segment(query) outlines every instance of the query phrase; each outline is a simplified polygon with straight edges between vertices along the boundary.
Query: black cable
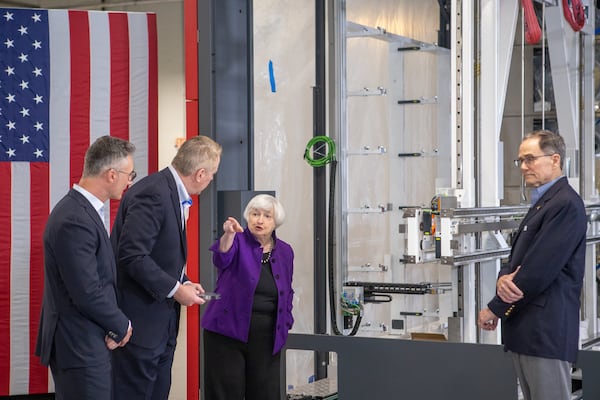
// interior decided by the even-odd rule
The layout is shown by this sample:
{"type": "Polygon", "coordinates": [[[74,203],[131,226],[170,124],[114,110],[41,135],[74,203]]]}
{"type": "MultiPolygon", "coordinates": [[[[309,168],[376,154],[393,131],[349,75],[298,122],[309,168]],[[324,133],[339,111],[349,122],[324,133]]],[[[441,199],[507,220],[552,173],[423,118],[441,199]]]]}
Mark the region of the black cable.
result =
{"type": "MultiPolygon", "coordinates": [[[[330,189],[329,204],[328,229],[329,233],[328,238],[328,269],[329,279],[330,301],[330,312],[332,328],[335,335],[342,335],[337,326],[336,310],[337,312],[336,303],[337,295],[335,290],[334,267],[333,259],[334,250],[335,226],[334,222],[335,200],[335,181],[337,166],[337,161],[334,156],[330,164],[330,189]]],[[[349,336],[354,336],[358,331],[362,318],[362,311],[357,316],[352,330],[349,334],[349,336]]]]}
{"type": "MultiPolygon", "coordinates": [[[[330,315],[332,330],[335,335],[343,335],[337,325],[337,319],[336,315],[337,307],[337,296],[335,288],[334,258],[335,238],[335,187],[337,167],[337,161],[335,157],[336,151],[335,142],[330,138],[326,136],[315,136],[308,143],[304,155],[305,160],[313,167],[321,167],[330,164],[330,182],[328,228],[328,272],[330,308],[330,315]],[[323,157],[315,159],[311,156],[311,150],[317,143],[322,145],[313,151],[323,157]],[[327,151],[322,153],[323,145],[327,145],[327,151]]],[[[362,310],[357,316],[354,326],[349,336],[354,336],[358,331],[362,317],[362,310]]]]}
{"type": "Polygon", "coordinates": [[[330,166],[330,189],[329,204],[328,227],[328,269],[330,300],[330,315],[332,330],[335,335],[342,335],[337,325],[337,318],[336,313],[337,309],[335,301],[337,297],[335,289],[333,260],[334,242],[334,227],[333,208],[335,192],[335,181],[337,162],[334,157],[330,166]]]}

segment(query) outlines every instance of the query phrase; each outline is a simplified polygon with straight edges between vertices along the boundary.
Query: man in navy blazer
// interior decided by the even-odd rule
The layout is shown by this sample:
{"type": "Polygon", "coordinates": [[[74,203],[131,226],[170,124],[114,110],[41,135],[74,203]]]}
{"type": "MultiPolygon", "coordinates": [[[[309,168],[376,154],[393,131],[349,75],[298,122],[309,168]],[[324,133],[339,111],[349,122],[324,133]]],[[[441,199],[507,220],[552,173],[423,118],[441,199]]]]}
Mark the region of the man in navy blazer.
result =
{"type": "Polygon", "coordinates": [[[96,140],[86,152],[82,179],[54,207],[47,221],[44,234],[44,290],[36,352],[41,359],[42,364],[50,366],[55,384],[56,399],[91,400],[110,400],[112,393],[110,351],[127,343],[132,333],[132,328],[128,318],[117,305],[115,260],[105,223],[104,203],[109,199],[120,199],[123,191],[135,176],[132,155],[135,149],[133,144],[115,137],[105,136],[96,140]]]}
{"type": "Polygon", "coordinates": [[[496,295],[480,313],[477,324],[484,330],[495,330],[499,317],[502,321],[502,336],[505,349],[510,352],[525,400],[571,399],[571,365],[575,360],[578,353],[580,297],[584,276],[587,220],[583,201],[562,174],[565,155],[565,143],[560,135],[547,131],[536,131],[527,135],[520,146],[518,163],[527,186],[532,186],[532,206],[522,221],[513,241],[509,261],[501,268],[496,287],[496,295]]]}
{"type": "Polygon", "coordinates": [[[192,202],[191,195],[200,194],[211,182],[220,162],[221,146],[208,137],[200,136],[186,140],[179,149],[170,166],[139,181],[128,190],[121,201],[111,237],[117,261],[119,305],[131,319],[136,332],[127,346],[113,353],[115,400],[158,399],[167,400],[171,384],[171,370],[176,344],[179,323],[180,305],[188,306],[205,303],[199,295],[205,291],[200,284],[191,282],[185,274],[187,251],[185,223],[188,208],[192,202]]]}

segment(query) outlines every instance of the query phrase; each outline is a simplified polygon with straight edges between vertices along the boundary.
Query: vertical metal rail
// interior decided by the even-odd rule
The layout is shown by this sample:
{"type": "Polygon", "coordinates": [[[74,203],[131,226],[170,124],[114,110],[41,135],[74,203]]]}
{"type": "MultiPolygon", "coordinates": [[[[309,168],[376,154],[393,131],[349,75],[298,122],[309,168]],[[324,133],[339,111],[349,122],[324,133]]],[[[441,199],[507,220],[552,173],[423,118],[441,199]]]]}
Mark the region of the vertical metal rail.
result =
{"type": "MultiPolygon", "coordinates": [[[[475,2],[473,31],[474,49],[476,56],[476,62],[474,78],[474,104],[480,105],[482,100],[481,95],[481,72],[482,68],[481,39],[481,30],[482,20],[480,2],[475,2]]],[[[482,186],[478,177],[482,176],[482,172],[483,168],[481,159],[482,149],[481,131],[482,127],[481,114],[477,113],[473,123],[473,133],[474,147],[477,151],[478,156],[475,158],[474,173],[474,193],[475,207],[481,207],[483,194],[481,192],[482,186]]],[[[475,301],[475,310],[480,310],[483,301],[481,292],[482,278],[481,273],[482,263],[476,262],[474,265],[475,293],[474,297],[475,301]]],[[[459,284],[457,289],[458,293],[459,307],[459,317],[464,317],[464,293],[465,289],[463,279],[463,274],[464,270],[459,267],[458,276],[458,280],[459,284]]],[[[475,236],[475,245],[477,249],[482,248],[482,233],[478,232],[475,236]]],[[[479,342],[479,335],[480,331],[476,330],[476,341],[479,342]]]]}
{"type": "MultiPolygon", "coordinates": [[[[580,57],[579,78],[579,91],[582,104],[579,114],[579,146],[578,163],[580,167],[579,172],[579,192],[583,199],[594,202],[598,201],[594,166],[595,161],[595,110],[594,66],[595,62],[595,36],[582,31],[579,36],[579,53],[580,57]]],[[[596,281],[597,244],[587,245],[586,254],[586,263],[581,310],[581,320],[588,320],[587,332],[590,338],[598,336],[598,287],[596,281]]],[[[595,9],[589,17],[589,21],[594,21],[595,9]]]]}
{"type": "MultiPolygon", "coordinates": [[[[525,39],[525,14],[524,9],[525,8],[521,7],[521,50],[520,54],[521,56],[520,62],[521,60],[521,139],[523,139],[525,135],[525,39]]],[[[520,199],[521,204],[525,204],[528,200],[525,193],[525,181],[523,176],[521,176],[520,199]]]]}
{"type": "Polygon", "coordinates": [[[463,170],[462,166],[463,162],[462,152],[463,142],[463,107],[462,103],[463,99],[463,81],[462,77],[463,71],[463,27],[462,0],[455,0],[452,9],[453,14],[455,17],[454,22],[456,26],[452,29],[455,36],[453,43],[455,47],[454,54],[455,56],[453,62],[455,65],[454,71],[455,77],[454,85],[455,97],[455,111],[454,113],[456,137],[455,135],[456,168],[455,172],[456,176],[456,188],[463,188],[463,170]]]}
{"type": "MultiPolygon", "coordinates": [[[[216,281],[216,272],[213,266],[210,252],[206,251],[219,235],[219,228],[223,221],[217,221],[218,207],[217,192],[221,190],[252,190],[254,185],[253,137],[254,133],[253,100],[253,0],[211,0],[198,2],[198,91],[200,100],[198,104],[199,133],[213,138],[224,146],[219,172],[213,184],[208,187],[199,202],[199,253],[200,275],[203,286],[208,290],[213,289],[216,281]]],[[[202,352],[200,374],[205,366],[202,352]]],[[[202,376],[199,380],[203,386],[202,376]]]]}
{"type": "MultiPolygon", "coordinates": [[[[327,247],[327,189],[326,166],[313,169],[314,238],[314,330],[317,335],[327,333],[327,271],[326,267],[327,247]]],[[[325,0],[315,0],[315,85],[313,89],[313,136],[321,136],[326,134],[326,103],[325,99],[326,77],[326,25],[325,0]]],[[[315,352],[315,376],[317,380],[327,376],[328,352],[315,352]]]]}
{"type": "MultiPolygon", "coordinates": [[[[454,168],[454,181],[451,185],[458,189],[463,189],[464,185],[463,156],[463,148],[464,144],[463,137],[463,98],[464,94],[463,79],[463,0],[452,0],[451,7],[451,34],[452,38],[451,59],[451,68],[453,75],[452,80],[453,86],[451,90],[454,91],[452,111],[453,129],[455,133],[453,137],[456,157],[453,158],[452,165],[454,168]]],[[[465,295],[464,266],[456,266],[456,272],[455,270],[457,285],[457,312],[455,316],[459,321],[464,318],[465,302],[465,295]]],[[[459,336],[465,336],[462,331],[459,336]]]]}

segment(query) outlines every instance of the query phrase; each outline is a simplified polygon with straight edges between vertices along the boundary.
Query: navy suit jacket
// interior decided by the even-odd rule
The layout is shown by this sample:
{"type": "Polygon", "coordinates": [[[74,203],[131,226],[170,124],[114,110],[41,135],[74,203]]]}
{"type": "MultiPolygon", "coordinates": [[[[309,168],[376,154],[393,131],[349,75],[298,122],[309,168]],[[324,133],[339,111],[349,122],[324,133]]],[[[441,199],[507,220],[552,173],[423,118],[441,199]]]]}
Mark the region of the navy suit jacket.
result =
{"type": "Polygon", "coordinates": [[[156,348],[164,340],[172,313],[176,311],[178,320],[180,306],[173,298],[166,298],[178,281],[189,280],[182,273],[186,261],[187,249],[185,234],[182,230],[181,208],[175,180],[169,169],[165,168],[140,180],[129,188],[122,198],[112,231],[111,240],[115,253],[117,264],[119,305],[131,319],[134,332],[130,341],[145,348],[156,348]]]}
{"type": "Polygon", "coordinates": [[[574,362],[578,351],[580,298],[584,275],[587,221],[584,205],[580,197],[571,187],[566,178],[562,177],[548,189],[530,210],[522,221],[513,241],[509,262],[501,268],[499,276],[512,273],[518,266],[522,266],[515,276],[514,283],[524,292],[524,298],[513,304],[506,304],[497,296],[492,299],[488,306],[493,313],[502,319],[502,336],[505,349],[520,354],[574,362]]]}
{"type": "Polygon", "coordinates": [[[41,363],[48,366],[52,355],[59,368],[72,368],[96,365],[110,360],[110,353],[105,344],[105,335],[109,336],[120,343],[128,329],[128,318],[117,306],[115,261],[108,234],[98,214],[89,201],[81,193],[71,189],[68,194],[54,207],[47,221],[44,233],[44,291],[36,350],[36,355],[41,356],[41,363]]]}

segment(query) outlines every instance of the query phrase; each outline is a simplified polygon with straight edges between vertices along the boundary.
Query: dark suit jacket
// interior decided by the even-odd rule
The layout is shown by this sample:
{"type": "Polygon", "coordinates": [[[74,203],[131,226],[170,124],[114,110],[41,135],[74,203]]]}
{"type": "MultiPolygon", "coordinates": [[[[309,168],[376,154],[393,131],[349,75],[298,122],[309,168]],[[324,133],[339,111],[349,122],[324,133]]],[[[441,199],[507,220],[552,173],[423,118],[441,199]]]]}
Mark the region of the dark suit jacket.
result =
{"type": "Polygon", "coordinates": [[[504,302],[497,296],[487,305],[493,313],[502,319],[502,335],[505,349],[515,353],[574,362],[578,351],[579,328],[580,294],[584,276],[587,220],[584,205],[580,197],[570,186],[566,178],[562,177],[541,197],[524,218],[513,241],[509,262],[500,270],[500,276],[513,272],[519,264],[521,268],[515,276],[514,282],[524,293],[524,299],[511,305],[504,302]]]}
{"type": "MultiPolygon", "coordinates": [[[[130,341],[142,347],[155,348],[164,340],[170,318],[173,312],[179,313],[179,304],[167,296],[180,279],[186,259],[187,251],[185,235],[182,231],[181,208],[175,181],[170,171],[166,168],[142,179],[130,187],[122,198],[112,231],[111,239],[117,260],[118,288],[119,305],[131,319],[134,331],[130,341]]],[[[184,276],[183,281],[189,280],[184,276]]]]}
{"type": "Polygon", "coordinates": [[[48,365],[53,355],[59,368],[84,367],[106,362],[110,359],[110,353],[105,344],[105,336],[108,335],[118,342],[122,340],[128,329],[128,317],[117,307],[116,288],[116,270],[114,256],[107,232],[97,212],[86,198],[76,190],[72,190],[54,207],[48,219],[44,234],[44,259],[45,283],[36,351],[36,355],[40,356],[42,364],[48,365]]]}

